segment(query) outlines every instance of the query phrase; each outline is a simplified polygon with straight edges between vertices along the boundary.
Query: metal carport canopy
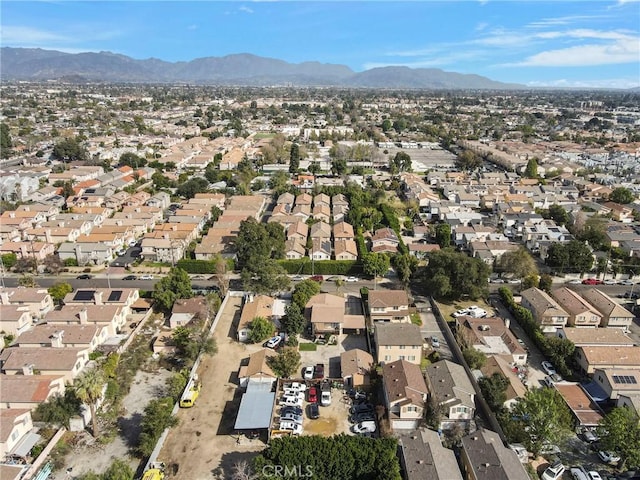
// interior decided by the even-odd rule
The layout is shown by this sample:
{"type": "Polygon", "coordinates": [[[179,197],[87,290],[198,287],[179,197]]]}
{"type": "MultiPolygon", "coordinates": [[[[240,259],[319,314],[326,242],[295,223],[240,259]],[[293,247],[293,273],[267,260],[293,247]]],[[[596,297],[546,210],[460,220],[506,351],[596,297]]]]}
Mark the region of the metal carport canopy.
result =
{"type": "Polygon", "coordinates": [[[271,392],[271,384],[266,382],[262,388],[257,383],[250,383],[245,394],[242,397],[234,428],[238,430],[268,429],[271,421],[273,407],[275,400],[275,392],[271,392]]]}

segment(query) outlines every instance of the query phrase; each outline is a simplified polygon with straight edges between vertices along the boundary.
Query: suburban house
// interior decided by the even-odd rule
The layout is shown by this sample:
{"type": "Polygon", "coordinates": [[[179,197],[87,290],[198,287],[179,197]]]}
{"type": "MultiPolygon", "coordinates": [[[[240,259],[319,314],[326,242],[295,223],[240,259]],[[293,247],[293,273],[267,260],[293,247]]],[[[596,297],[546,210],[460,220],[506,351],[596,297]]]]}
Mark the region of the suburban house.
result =
{"type": "Polygon", "coordinates": [[[260,350],[251,354],[248,359],[245,359],[239,370],[238,376],[241,387],[246,387],[249,382],[256,383],[266,383],[271,384],[277,380],[277,376],[268,365],[267,361],[269,357],[277,356],[277,353],[271,349],[263,349],[260,350]]]}
{"type": "Polygon", "coordinates": [[[27,306],[8,305],[0,305],[0,330],[6,334],[17,336],[28,330],[32,324],[32,318],[30,310],[27,306]]]}
{"type": "Polygon", "coordinates": [[[498,434],[492,431],[483,428],[475,432],[468,434],[461,439],[461,447],[459,460],[464,478],[468,480],[529,480],[529,476],[525,470],[516,453],[505,445],[498,434]]]}
{"type": "Polygon", "coordinates": [[[602,316],[601,326],[606,327],[616,327],[625,329],[629,328],[635,317],[635,315],[624,308],[613,299],[600,290],[592,288],[582,292],[582,297],[594,307],[602,316]]]}
{"type": "Polygon", "coordinates": [[[464,368],[460,365],[447,360],[441,360],[428,366],[426,370],[426,377],[430,395],[430,402],[443,408],[444,414],[440,426],[443,430],[451,428],[459,424],[466,431],[475,414],[475,391],[468,377],[464,368]]]}
{"type": "Polygon", "coordinates": [[[456,317],[456,331],[461,335],[468,347],[471,347],[489,356],[497,356],[509,363],[517,365],[525,365],[527,360],[527,352],[519,343],[514,335],[509,328],[508,320],[496,317],[488,318],[475,318],[468,316],[456,317]]]}
{"type": "Polygon", "coordinates": [[[299,239],[295,238],[290,238],[285,241],[285,257],[288,259],[300,259],[304,257],[306,252],[305,242],[299,239]]]}
{"type": "Polygon", "coordinates": [[[324,222],[329,222],[331,217],[331,211],[330,206],[325,204],[320,203],[314,205],[312,211],[312,217],[316,220],[320,220],[324,222]]]}
{"type": "Polygon", "coordinates": [[[630,347],[634,346],[634,340],[627,335],[623,330],[614,328],[610,329],[606,328],[590,329],[564,328],[557,331],[557,335],[561,338],[565,338],[571,341],[577,347],[603,346],[616,347],[630,347]]]}
{"type": "Polygon", "coordinates": [[[593,380],[606,394],[609,399],[616,400],[622,395],[640,395],[640,370],[608,369],[604,369],[596,368],[593,374],[593,380]]]}
{"type": "Polygon", "coordinates": [[[177,299],[174,303],[169,320],[169,325],[171,329],[173,329],[179,326],[185,326],[193,320],[197,318],[206,322],[208,320],[209,312],[209,306],[207,300],[202,295],[187,299],[177,299]]]}
{"type": "Polygon", "coordinates": [[[567,325],[578,327],[597,327],[601,324],[602,316],[593,306],[574,291],[565,287],[561,287],[552,291],[551,295],[558,303],[569,315],[567,325]]]}
{"type": "Polygon", "coordinates": [[[540,326],[543,332],[554,332],[559,328],[564,327],[567,323],[569,318],[569,314],[550,296],[545,292],[535,287],[532,287],[521,292],[521,305],[530,310],[536,323],[540,326]]]}
{"type": "Polygon", "coordinates": [[[523,398],[526,393],[527,389],[522,380],[514,370],[514,369],[502,356],[490,355],[486,360],[484,364],[480,369],[484,377],[490,377],[497,373],[507,379],[509,383],[505,391],[506,399],[504,403],[504,407],[509,409],[517,402],[519,398],[523,398]]]}
{"type": "Polygon", "coordinates": [[[322,261],[331,260],[331,241],[327,238],[313,238],[311,248],[308,253],[310,258],[315,261],[322,261]]]}
{"type": "Polygon", "coordinates": [[[298,221],[288,226],[286,230],[286,236],[287,240],[295,239],[300,241],[304,244],[306,241],[308,234],[309,228],[307,224],[301,221],[298,221]]]}
{"type": "Polygon", "coordinates": [[[423,341],[420,329],[417,325],[410,323],[396,323],[380,322],[375,324],[376,361],[381,364],[403,360],[420,365],[423,345],[423,341]]]}
{"type": "Polygon", "coordinates": [[[383,364],[382,378],[385,403],[389,417],[391,429],[414,429],[419,426],[424,415],[428,391],[419,365],[403,360],[383,364]]]}
{"type": "Polygon", "coordinates": [[[15,341],[15,344],[21,348],[56,347],[63,347],[87,349],[92,352],[108,338],[108,329],[103,326],[99,326],[95,324],[73,325],[67,325],[63,326],[52,324],[47,324],[41,323],[20,335],[15,341]]]}
{"type": "Polygon", "coordinates": [[[413,432],[401,434],[398,438],[398,448],[403,480],[463,480],[453,451],[444,447],[438,433],[432,430],[424,428],[420,428],[413,432]]]}
{"type": "Polygon", "coordinates": [[[44,320],[46,324],[50,324],[63,326],[76,324],[83,325],[96,325],[107,330],[103,335],[110,337],[115,335],[126,325],[127,316],[121,306],[115,305],[89,305],[65,305],[61,310],[52,310],[45,316],[44,320]]]}
{"type": "Polygon", "coordinates": [[[252,321],[257,317],[262,317],[268,320],[272,320],[274,308],[275,299],[269,296],[263,295],[259,295],[255,296],[251,295],[246,295],[243,307],[237,330],[237,335],[238,341],[243,342],[249,341],[250,328],[249,327],[252,321]]]}
{"type": "Polygon", "coordinates": [[[367,352],[358,348],[354,348],[341,353],[340,357],[341,373],[345,386],[351,388],[356,388],[370,385],[370,374],[372,369],[375,364],[373,357],[367,352]]]}
{"type": "Polygon", "coordinates": [[[574,354],[579,367],[583,373],[590,375],[594,373],[596,368],[605,369],[613,369],[640,370],[640,346],[624,347],[616,347],[598,346],[596,347],[576,347],[574,354]]]}
{"type": "Polygon", "coordinates": [[[339,238],[334,240],[334,254],[336,260],[349,260],[353,261],[357,260],[358,256],[357,244],[354,239],[339,238]]]}
{"type": "Polygon", "coordinates": [[[336,334],[340,333],[341,326],[344,320],[345,308],[345,301],[343,297],[326,293],[322,293],[312,297],[305,306],[305,315],[311,323],[313,335],[330,334],[336,334]]]}
{"type": "Polygon", "coordinates": [[[368,298],[369,313],[373,322],[410,322],[409,298],[405,290],[370,290],[368,298]]]}
{"type": "Polygon", "coordinates": [[[64,394],[65,390],[65,379],[63,375],[7,375],[2,377],[2,388],[0,388],[0,410],[9,409],[28,409],[33,410],[41,403],[45,402],[51,397],[64,394]]]}
{"type": "Polygon", "coordinates": [[[310,232],[310,237],[313,239],[325,239],[329,240],[331,237],[331,228],[329,224],[325,222],[321,221],[311,225],[310,232]]]}
{"type": "Polygon", "coordinates": [[[0,356],[0,371],[7,375],[20,375],[27,376],[36,374],[62,376],[66,382],[72,382],[79,374],[89,361],[89,350],[84,348],[47,347],[33,348],[10,347],[3,350],[0,356]]]}
{"type": "Polygon", "coordinates": [[[33,424],[31,416],[31,410],[27,408],[11,408],[9,409],[0,409],[0,461],[7,461],[7,463],[15,463],[11,460],[17,460],[26,457],[34,446],[42,437],[33,431],[33,424]]]}
{"type": "Polygon", "coordinates": [[[394,253],[397,251],[399,244],[399,240],[396,234],[392,229],[387,227],[376,230],[371,238],[372,246],[371,251],[375,253],[394,253]]]}
{"type": "Polygon", "coordinates": [[[604,416],[604,413],[579,383],[563,382],[555,383],[555,388],[560,394],[568,407],[571,411],[574,418],[574,427],[579,428],[592,428],[597,427],[604,416]]]}
{"type": "Polygon", "coordinates": [[[343,221],[341,221],[334,224],[333,229],[333,236],[335,240],[340,239],[348,239],[353,240],[355,237],[353,226],[343,221]]]}

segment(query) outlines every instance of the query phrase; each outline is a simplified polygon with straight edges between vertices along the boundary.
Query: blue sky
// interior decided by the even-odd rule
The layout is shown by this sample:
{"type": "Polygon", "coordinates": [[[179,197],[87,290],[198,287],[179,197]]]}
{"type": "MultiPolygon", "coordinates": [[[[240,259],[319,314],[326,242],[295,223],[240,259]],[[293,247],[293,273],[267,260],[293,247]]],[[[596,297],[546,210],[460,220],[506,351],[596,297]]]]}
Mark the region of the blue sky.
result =
{"type": "Polygon", "coordinates": [[[186,2],[156,1],[26,1],[2,0],[0,43],[4,46],[55,49],[73,53],[87,51],[109,51],[141,59],[153,57],[169,61],[187,61],[199,57],[246,53],[280,59],[290,62],[315,61],[348,65],[355,71],[381,66],[402,65],[414,68],[438,68],[448,71],[479,74],[495,80],[537,86],[626,88],[640,85],[640,0],[535,1],[373,1],[206,1],[186,2]]]}

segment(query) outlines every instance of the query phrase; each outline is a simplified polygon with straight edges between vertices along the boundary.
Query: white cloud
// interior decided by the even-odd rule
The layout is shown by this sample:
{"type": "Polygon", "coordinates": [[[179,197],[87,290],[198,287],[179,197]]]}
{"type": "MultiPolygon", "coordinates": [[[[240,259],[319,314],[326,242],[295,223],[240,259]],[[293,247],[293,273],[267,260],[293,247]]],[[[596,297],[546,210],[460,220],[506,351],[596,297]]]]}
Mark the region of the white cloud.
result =
{"type": "Polygon", "coordinates": [[[586,20],[596,20],[605,18],[609,18],[609,15],[569,15],[571,16],[566,16],[542,19],[537,21],[531,22],[525,27],[530,28],[537,28],[553,26],[560,26],[573,24],[578,22],[582,22],[586,20]]]}
{"type": "Polygon", "coordinates": [[[9,44],[13,46],[34,45],[55,42],[67,42],[71,40],[70,38],[56,33],[25,26],[3,26],[0,35],[3,44],[9,44]]]}
{"type": "Polygon", "coordinates": [[[561,49],[548,50],[530,56],[523,61],[508,66],[564,67],[592,66],[629,63],[637,63],[640,56],[640,45],[636,39],[624,39],[605,45],[595,44],[575,46],[561,49]]]}
{"type": "Polygon", "coordinates": [[[582,88],[589,89],[593,88],[624,89],[639,87],[640,83],[637,79],[615,78],[614,79],[586,80],[575,80],[561,79],[542,81],[535,81],[527,82],[526,85],[533,87],[578,88],[582,88]]]}
{"type": "Polygon", "coordinates": [[[254,10],[246,6],[242,6],[238,9],[242,12],[248,13],[250,14],[254,13],[254,10]]]}
{"type": "Polygon", "coordinates": [[[476,25],[475,30],[479,32],[485,30],[489,25],[489,24],[485,22],[481,22],[476,25]]]}
{"type": "Polygon", "coordinates": [[[188,30],[196,30],[198,29],[198,25],[192,24],[187,27],[188,30]]]}

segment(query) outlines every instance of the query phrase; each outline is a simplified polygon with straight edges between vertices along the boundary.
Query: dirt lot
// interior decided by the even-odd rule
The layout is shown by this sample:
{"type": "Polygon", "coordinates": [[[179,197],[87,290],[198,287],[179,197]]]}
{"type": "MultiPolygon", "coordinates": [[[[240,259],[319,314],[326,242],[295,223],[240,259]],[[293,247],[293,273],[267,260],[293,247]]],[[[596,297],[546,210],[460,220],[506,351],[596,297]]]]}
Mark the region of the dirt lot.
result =
{"type": "Polygon", "coordinates": [[[240,344],[234,339],[235,332],[233,323],[239,319],[241,302],[240,297],[231,297],[216,327],[214,335],[218,346],[218,352],[215,356],[206,358],[202,363],[198,372],[203,384],[200,396],[194,407],[189,409],[181,409],[178,413],[179,425],[171,430],[157,460],[165,462],[168,467],[166,478],[175,478],[195,480],[218,478],[230,478],[233,465],[237,462],[248,461],[264,448],[265,444],[259,440],[249,440],[243,437],[239,438],[234,434],[233,428],[241,397],[237,387],[237,374],[241,360],[262,346],[240,344]]]}

